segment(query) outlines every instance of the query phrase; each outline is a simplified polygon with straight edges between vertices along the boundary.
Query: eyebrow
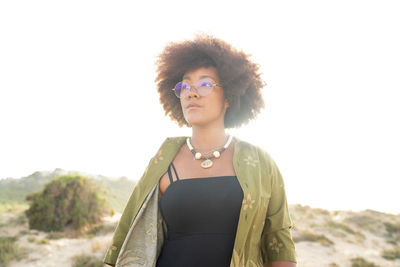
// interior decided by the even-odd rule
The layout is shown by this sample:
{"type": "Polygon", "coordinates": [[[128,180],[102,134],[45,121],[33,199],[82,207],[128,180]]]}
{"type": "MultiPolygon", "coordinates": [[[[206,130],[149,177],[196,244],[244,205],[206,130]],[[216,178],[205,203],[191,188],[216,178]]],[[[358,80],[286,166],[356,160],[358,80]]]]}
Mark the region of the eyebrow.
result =
{"type": "MultiPolygon", "coordinates": [[[[217,80],[213,77],[208,75],[202,75],[201,74],[200,79],[206,78],[210,78],[215,81],[217,80]]],[[[188,80],[191,80],[189,76],[184,76],[182,80],[186,80],[184,79],[188,80]]]]}

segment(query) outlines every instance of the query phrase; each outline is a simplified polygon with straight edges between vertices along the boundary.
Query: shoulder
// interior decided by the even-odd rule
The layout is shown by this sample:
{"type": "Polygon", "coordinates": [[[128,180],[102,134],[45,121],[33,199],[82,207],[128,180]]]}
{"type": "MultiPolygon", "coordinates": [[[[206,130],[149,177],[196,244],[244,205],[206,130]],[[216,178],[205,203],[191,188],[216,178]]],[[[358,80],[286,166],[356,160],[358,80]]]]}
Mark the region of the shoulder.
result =
{"type": "Polygon", "coordinates": [[[175,147],[181,145],[186,140],[187,136],[169,136],[171,137],[166,137],[162,143],[159,149],[159,150],[164,148],[171,147],[175,147]]]}
{"type": "Polygon", "coordinates": [[[183,140],[187,140],[185,139],[189,137],[187,136],[169,136],[171,137],[166,137],[165,141],[163,142],[182,142],[183,140]]]}
{"type": "Polygon", "coordinates": [[[253,158],[257,158],[262,168],[264,168],[268,171],[272,171],[272,169],[276,167],[276,166],[275,162],[270,154],[267,150],[266,148],[260,146],[247,141],[236,138],[237,141],[240,149],[239,153],[244,155],[244,157],[246,157],[250,156],[253,158]]]}

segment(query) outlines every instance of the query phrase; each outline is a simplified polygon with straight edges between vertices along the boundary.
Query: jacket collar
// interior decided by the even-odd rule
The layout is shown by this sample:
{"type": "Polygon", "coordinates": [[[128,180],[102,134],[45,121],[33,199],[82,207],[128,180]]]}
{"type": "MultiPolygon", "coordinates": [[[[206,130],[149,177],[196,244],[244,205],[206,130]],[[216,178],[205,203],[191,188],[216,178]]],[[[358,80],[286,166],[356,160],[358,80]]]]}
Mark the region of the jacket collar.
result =
{"type": "MultiPolygon", "coordinates": [[[[156,183],[158,183],[161,176],[167,171],[168,167],[171,163],[182,146],[186,141],[187,136],[180,136],[176,137],[168,137],[161,146],[156,155],[151,159],[150,165],[147,169],[146,180],[149,181],[144,189],[147,195],[156,183]]],[[[243,162],[243,151],[248,148],[247,143],[235,136],[233,136],[234,144],[234,149],[233,162],[235,171],[240,184],[243,190],[246,188],[244,184],[243,176],[241,175],[240,162],[243,162]]]]}
{"type": "MultiPolygon", "coordinates": [[[[169,166],[182,146],[186,141],[187,136],[181,136],[177,137],[168,137],[161,146],[156,155],[152,158],[148,168],[146,170],[146,177],[144,180],[148,181],[143,186],[143,192],[145,197],[158,183],[160,178],[167,170],[169,166]]],[[[233,135],[234,145],[233,165],[238,180],[243,191],[244,197],[247,197],[250,189],[249,188],[247,180],[252,177],[246,177],[247,169],[249,166],[249,160],[258,158],[256,148],[248,143],[234,136],[233,135]]],[[[245,222],[245,216],[241,209],[238,225],[237,232],[244,233],[250,231],[250,229],[241,229],[249,226],[245,222]]],[[[237,244],[244,244],[244,240],[237,240],[246,237],[243,235],[236,235],[235,244],[234,249],[240,254],[243,249],[237,244]]],[[[259,169],[256,173],[260,173],[259,169]]]]}

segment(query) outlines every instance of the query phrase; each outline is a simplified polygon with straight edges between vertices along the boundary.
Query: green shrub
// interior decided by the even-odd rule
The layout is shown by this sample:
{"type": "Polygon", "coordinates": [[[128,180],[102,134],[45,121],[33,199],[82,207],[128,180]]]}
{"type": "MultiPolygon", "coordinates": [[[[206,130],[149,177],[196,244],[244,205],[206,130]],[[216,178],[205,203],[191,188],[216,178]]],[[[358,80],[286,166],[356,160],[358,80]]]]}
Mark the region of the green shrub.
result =
{"type": "Polygon", "coordinates": [[[387,233],[385,236],[385,238],[386,242],[391,244],[396,245],[399,243],[400,243],[400,223],[396,223],[384,222],[384,225],[387,233]]]}
{"type": "Polygon", "coordinates": [[[393,260],[400,259],[400,247],[397,246],[392,249],[384,250],[382,253],[382,257],[389,260],[393,260]]]}
{"type": "Polygon", "coordinates": [[[80,254],[73,257],[72,262],[72,267],[103,267],[104,265],[101,259],[96,258],[96,257],[84,254],[80,254]]]}
{"type": "Polygon", "coordinates": [[[385,227],[387,232],[391,235],[398,234],[400,234],[400,223],[392,224],[394,223],[384,222],[385,227]]]}
{"type": "Polygon", "coordinates": [[[57,177],[46,185],[42,191],[30,194],[25,198],[32,203],[26,212],[29,222],[30,228],[45,231],[63,231],[67,226],[75,230],[79,230],[88,225],[101,222],[101,218],[106,214],[112,213],[108,206],[106,199],[100,196],[98,192],[103,190],[89,178],[76,174],[69,174],[57,177]]]}
{"type": "Polygon", "coordinates": [[[361,257],[351,258],[352,265],[350,266],[355,267],[378,267],[380,266],[368,261],[361,257]]]}
{"type": "Polygon", "coordinates": [[[14,259],[18,260],[22,258],[27,255],[27,253],[25,249],[19,247],[16,243],[17,238],[8,236],[6,237],[0,237],[0,267],[4,267],[9,265],[7,264],[14,259]]]}

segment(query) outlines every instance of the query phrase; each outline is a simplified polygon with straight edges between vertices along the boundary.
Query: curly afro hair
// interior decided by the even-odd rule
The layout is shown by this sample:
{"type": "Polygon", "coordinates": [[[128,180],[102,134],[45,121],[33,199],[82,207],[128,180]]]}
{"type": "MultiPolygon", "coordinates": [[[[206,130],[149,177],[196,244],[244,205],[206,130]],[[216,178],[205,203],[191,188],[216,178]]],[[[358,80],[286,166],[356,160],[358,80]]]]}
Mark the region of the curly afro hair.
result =
{"type": "Polygon", "coordinates": [[[265,105],[262,97],[261,90],[266,84],[261,78],[259,72],[259,65],[254,63],[249,60],[250,55],[236,49],[226,42],[206,34],[197,34],[194,40],[188,40],[181,42],[170,42],[158,56],[156,62],[157,72],[157,76],[155,80],[160,97],[160,101],[165,111],[165,115],[169,115],[172,120],[177,122],[179,127],[186,126],[191,127],[185,119],[181,107],[180,101],[175,95],[172,89],[182,78],[185,73],[201,67],[208,67],[212,66],[216,67],[221,84],[224,90],[224,96],[229,101],[229,106],[226,111],[224,119],[224,128],[237,128],[255,118],[265,105]]]}

